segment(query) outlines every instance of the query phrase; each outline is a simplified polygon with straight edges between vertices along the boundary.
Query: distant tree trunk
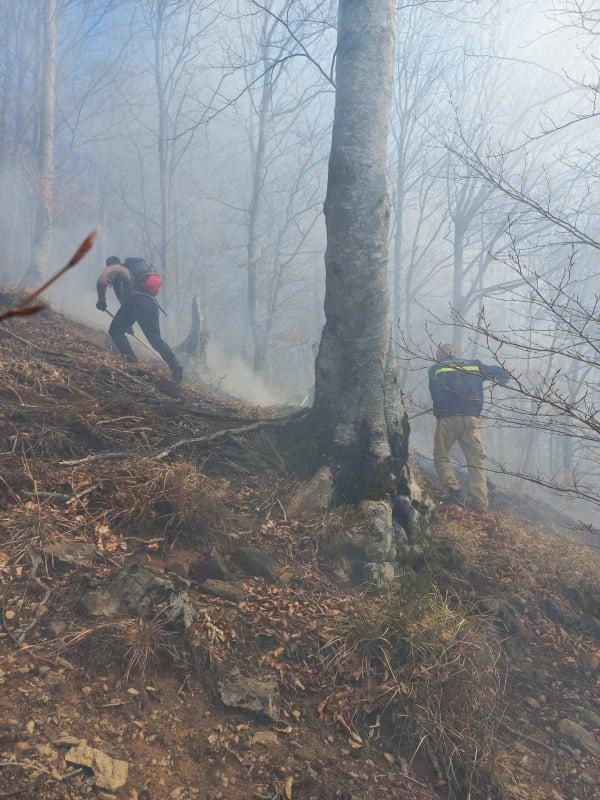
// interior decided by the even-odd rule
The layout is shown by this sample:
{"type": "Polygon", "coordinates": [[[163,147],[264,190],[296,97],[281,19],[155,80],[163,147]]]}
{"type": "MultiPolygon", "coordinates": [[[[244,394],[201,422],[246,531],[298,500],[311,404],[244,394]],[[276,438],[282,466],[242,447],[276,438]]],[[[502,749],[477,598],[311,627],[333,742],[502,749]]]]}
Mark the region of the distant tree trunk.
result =
{"type": "MultiPolygon", "coordinates": [[[[453,265],[453,291],[452,306],[454,311],[459,314],[463,313],[464,283],[464,246],[465,228],[461,219],[454,217],[453,265]]],[[[453,324],[453,344],[455,352],[458,356],[463,355],[464,341],[464,329],[461,324],[453,324]]]]}
{"type": "Polygon", "coordinates": [[[260,265],[259,225],[262,211],[265,176],[265,166],[268,126],[271,112],[272,100],[272,75],[270,70],[267,48],[263,46],[262,66],[264,75],[258,119],[258,135],[253,167],[251,197],[248,213],[247,276],[247,297],[248,315],[253,347],[253,367],[256,374],[265,376],[267,368],[267,347],[266,336],[260,321],[258,288],[260,265]]]}
{"type": "Polygon", "coordinates": [[[53,213],[54,153],[54,125],[56,78],[56,0],[44,0],[43,12],[43,48],[42,71],[41,104],[39,126],[38,163],[38,193],[36,209],[35,228],[30,263],[23,282],[30,284],[38,283],[46,275],[51,249],[53,213]]]}
{"type": "Polygon", "coordinates": [[[406,490],[408,428],[393,364],[388,285],[388,253],[390,210],[386,177],[386,162],[394,51],[394,0],[339,0],[336,101],[325,213],[327,232],[325,322],[317,362],[313,427],[335,469],[337,499],[352,503],[365,499],[389,499],[406,490]]]}
{"type": "Polygon", "coordinates": [[[171,228],[171,196],[172,192],[169,159],[168,101],[166,96],[165,81],[163,70],[164,24],[164,15],[166,8],[164,4],[156,3],[156,29],[154,37],[154,63],[158,113],[158,145],[160,212],[160,266],[164,282],[165,302],[169,303],[172,288],[170,254],[171,228]]]}
{"type": "Polygon", "coordinates": [[[395,326],[400,319],[402,314],[402,257],[403,235],[404,199],[404,177],[403,154],[398,146],[398,163],[396,179],[396,227],[394,243],[394,263],[393,267],[394,277],[393,285],[394,289],[394,295],[393,310],[394,318],[393,322],[395,326]]]}

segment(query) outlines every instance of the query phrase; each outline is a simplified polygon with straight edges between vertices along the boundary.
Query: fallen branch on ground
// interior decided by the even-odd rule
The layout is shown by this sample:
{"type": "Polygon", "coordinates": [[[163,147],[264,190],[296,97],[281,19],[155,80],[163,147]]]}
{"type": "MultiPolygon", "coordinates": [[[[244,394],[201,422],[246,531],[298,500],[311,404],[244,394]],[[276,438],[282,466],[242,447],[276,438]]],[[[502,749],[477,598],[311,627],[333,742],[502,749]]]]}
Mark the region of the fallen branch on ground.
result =
{"type": "Polygon", "coordinates": [[[37,571],[42,562],[38,555],[32,555],[32,571],[30,576],[33,580],[44,592],[44,596],[37,606],[32,620],[26,628],[17,636],[15,641],[19,646],[23,644],[27,636],[39,622],[43,615],[46,604],[51,593],[50,588],[45,584],[41,580],[37,575],[37,571]]]}
{"type": "MultiPolygon", "coordinates": [[[[183,447],[190,445],[208,445],[219,442],[227,438],[246,434],[270,427],[283,427],[306,416],[310,412],[306,408],[282,419],[268,420],[262,420],[252,424],[235,428],[218,431],[208,436],[185,438],[179,440],[168,447],[157,452],[145,454],[146,457],[152,457],[158,460],[162,460],[183,447]]],[[[133,455],[131,451],[118,451],[88,455],[84,458],[58,462],[62,466],[76,466],[97,461],[108,460],[117,460],[129,458],[133,455]]]]}

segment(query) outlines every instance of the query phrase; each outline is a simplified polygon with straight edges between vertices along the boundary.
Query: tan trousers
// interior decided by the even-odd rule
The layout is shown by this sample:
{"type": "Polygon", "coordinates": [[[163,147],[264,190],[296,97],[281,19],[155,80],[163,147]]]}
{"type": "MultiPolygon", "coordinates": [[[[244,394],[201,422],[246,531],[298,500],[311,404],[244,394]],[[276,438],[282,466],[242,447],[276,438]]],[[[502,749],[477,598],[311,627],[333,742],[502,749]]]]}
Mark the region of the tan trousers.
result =
{"type": "Polygon", "coordinates": [[[488,511],[488,498],[487,485],[484,466],[485,451],[481,437],[481,430],[479,418],[472,416],[453,415],[437,419],[434,443],[434,463],[441,482],[446,491],[461,489],[460,485],[450,460],[450,450],[457,441],[463,452],[468,470],[470,501],[472,506],[479,511],[488,511]]]}

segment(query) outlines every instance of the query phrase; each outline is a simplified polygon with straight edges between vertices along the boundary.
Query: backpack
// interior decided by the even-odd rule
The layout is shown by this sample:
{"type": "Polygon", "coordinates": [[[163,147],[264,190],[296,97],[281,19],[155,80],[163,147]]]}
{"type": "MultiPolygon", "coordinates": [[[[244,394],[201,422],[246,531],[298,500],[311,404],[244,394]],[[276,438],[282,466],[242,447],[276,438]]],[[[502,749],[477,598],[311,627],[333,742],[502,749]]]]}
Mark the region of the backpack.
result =
{"type": "Polygon", "coordinates": [[[126,258],[123,263],[130,273],[132,277],[132,281],[134,290],[143,290],[148,279],[152,276],[158,276],[158,274],[149,262],[142,258],[126,258]]]}

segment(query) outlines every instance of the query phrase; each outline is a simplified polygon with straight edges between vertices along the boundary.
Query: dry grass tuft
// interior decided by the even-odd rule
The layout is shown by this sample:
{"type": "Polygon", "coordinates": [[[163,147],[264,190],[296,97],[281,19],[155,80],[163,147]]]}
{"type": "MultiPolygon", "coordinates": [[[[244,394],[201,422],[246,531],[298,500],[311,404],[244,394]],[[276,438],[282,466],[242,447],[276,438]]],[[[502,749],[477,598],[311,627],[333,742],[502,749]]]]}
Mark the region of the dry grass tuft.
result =
{"type": "Polygon", "coordinates": [[[183,461],[165,463],[148,458],[105,465],[95,472],[95,478],[99,479],[100,487],[90,500],[90,504],[103,511],[106,523],[124,526],[144,534],[144,529],[167,531],[174,537],[184,534],[192,536],[201,536],[213,530],[218,524],[222,514],[226,484],[223,480],[209,478],[198,470],[193,464],[183,461]]]}
{"type": "Polygon", "coordinates": [[[600,577],[600,552],[576,539],[541,532],[533,525],[509,516],[486,520],[477,515],[470,517],[464,514],[460,520],[447,519],[433,529],[433,548],[451,553],[466,574],[480,575],[497,589],[510,591],[517,585],[520,596],[532,602],[553,595],[567,597],[575,588],[600,607],[600,594],[597,588],[600,577]]]}
{"type": "Polygon", "coordinates": [[[34,425],[30,430],[21,432],[13,437],[13,450],[23,456],[45,458],[64,458],[71,457],[80,453],[81,449],[71,436],[64,431],[54,427],[43,425],[34,425]]]}
{"type": "Polygon", "coordinates": [[[141,678],[158,671],[163,667],[176,668],[186,663],[187,657],[180,634],[171,628],[168,621],[160,614],[152,618],[138,618],[131,620],[122,620],[96,626],[83,631],[69,641],[63,643],[66,650],[75,648],[86,664],[93,664],[96,669],[120,669],[125,683],[129,682],[132,678],[141,678]]]}
{"type": "Polygon", "coordinates": [[[131,676],[142,677],[150,670],[156,670],[166,660],[173,665],[180,664],[183,660],[183,652],[178,641],[180,637],[169,628],[166,621],[159,616],[152,619],[139,618],[124,626],[119,632],[117,647],[123,650],[124,679],[127,683],[131,676]]]}
{"type": "Polygon", "coordinates": [[[501,675],[501,647],[484,619],[470,608],[434,590],[426,593],[401,594],[392,592],[359,605],[354,619],[346,623],[338,644],[337,659],[342,668],[362,677],[372,697],[378,697],[386,719],[393,725],[393,734],[412,747],[415,756],[425,757],[441,779],[447,782],[450,797],[492,798],[497,759],[494,733],[500,710],[503,682],[501,675]]]}
{"type": "Polygon", "coordinates": [[[46,507],[35,501],[31,501],[19,506],[15,507],[0,514],[0,549],[7,555],[12,566],[17,566],[29,561],[32,553],[42,551],[47,544],[57,538],[57,531],[63,520],[59,512],[46,507]]]}
{"type": "Polygon", "coordinates": [[[0,361],[0,377],[3,387],[10,389],[13,394],[19,398],[19,392],[25,390],[32,391],[43,397],[53,397],[57,392],[64,393],[68,385],[68,381],[64,373],[58,368],[39,360],[14,357],[4,358],[0,361]]]}

